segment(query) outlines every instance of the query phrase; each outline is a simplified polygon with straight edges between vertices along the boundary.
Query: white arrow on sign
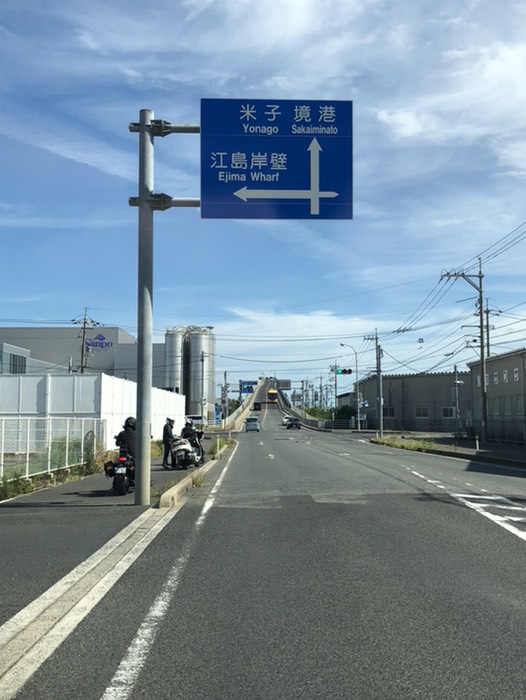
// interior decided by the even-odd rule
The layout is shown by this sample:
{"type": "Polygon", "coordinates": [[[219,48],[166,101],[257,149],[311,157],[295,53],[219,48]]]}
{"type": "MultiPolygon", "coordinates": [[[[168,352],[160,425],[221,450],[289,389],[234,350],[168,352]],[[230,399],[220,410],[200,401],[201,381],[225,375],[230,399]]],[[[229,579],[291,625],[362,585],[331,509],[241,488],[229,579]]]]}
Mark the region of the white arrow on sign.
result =
{"type": "Polygon", "coordinates": [[[319,200],[322,198],[333,198],[338,196],[337,192],[330,191],[324,192],[319,190],[319,154],[322,149],[315,137],[309,146],[310,158],[310,190],[286,190],[264,189],[250,189],[246,186],[234,192],[234,195],[246,202],[250,199],[306,199],[310,200],[310,213],[314,215],[319,214],[319,200]]]}

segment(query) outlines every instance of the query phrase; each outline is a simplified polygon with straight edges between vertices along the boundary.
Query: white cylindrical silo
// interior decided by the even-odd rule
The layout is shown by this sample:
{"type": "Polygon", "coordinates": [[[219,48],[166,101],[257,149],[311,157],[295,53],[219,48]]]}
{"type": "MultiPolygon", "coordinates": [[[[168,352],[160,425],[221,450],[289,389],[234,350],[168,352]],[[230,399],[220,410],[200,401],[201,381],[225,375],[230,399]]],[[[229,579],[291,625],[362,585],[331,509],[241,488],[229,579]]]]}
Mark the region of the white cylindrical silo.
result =
{"type": "Polygon", "coordinates": [[[186,337],[189,349],[188,356],[188,376],[187,413],[191,415],[202,415],[208,420],[213,419],[215,399],[215,373],[214,338],[211,332],[212,327],[202,327],[192,326],[187,328],[186,337]]]}
{"type": "Polygon", "coordinates": [[[182,394],[184,393],[183,380],[183,351],[185,331],[185,327],[178,327],[169,329],[165,333],[165,388],[176,392],[182,394]]]}

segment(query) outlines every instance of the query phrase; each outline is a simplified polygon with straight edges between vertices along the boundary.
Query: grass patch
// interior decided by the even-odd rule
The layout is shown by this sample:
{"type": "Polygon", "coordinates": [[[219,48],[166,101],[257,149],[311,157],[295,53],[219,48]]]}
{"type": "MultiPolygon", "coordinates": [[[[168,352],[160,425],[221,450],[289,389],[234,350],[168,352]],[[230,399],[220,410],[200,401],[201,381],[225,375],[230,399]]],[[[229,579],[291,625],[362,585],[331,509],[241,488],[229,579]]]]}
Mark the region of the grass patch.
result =
{"type": "Polygon", "coordinates": [[[203,486],[205,478],[203,474],[194,473],[196,474],[192,474],[191,480],[192,482],[192,486],[195,487],[199,488],[203,486]]]}
{"type": "MultiPolygon", "coordinates": [[[[94,454],[93,447],[88,445],[83,456],[83,460],[80,464],[70,467],[61,466],[53,471],[24,477],[21,470],[9,470],[9,476],[4,475],[0,482],[0,501],[5,500],[46,488],[69,482],[76,481],[93,474],[102,472],[104,463],[109,460],[115,460],[117,450],[106,451],[101,447],[97,447],[94,454]]],[[[162,455],[162,442],[158,441],[152,443],[152,458],[162,455]]],[[[58,443],[55,455],[61,455],[62,445],[58,443]]],[[[40,465],[36,459],[36,465],[44,469],[47,462],[40,465]]],[[[60,458],[55,458],[55,464],[60,462],[60,458]]]]}
{"type": "Polygon", "coordinates": [[[223,447],[227,446],[231,446],[235,444],[235,440],[230,438],[225,438],[219,437],[221,438],[213,440],[212,444],[208,452],[212,457],[213,459],[217,459],[219,453],[223,447]]]}
{"type": "Polygon", "coordinates": [[[433,452],[441,449],[438,444],[430,440],[407,438],[391,436],[371,439],[371,442],[376,444],[418,452],[433,452]]]}
{"type": "Polygon", "coordinates": [[[0,500],[6,500],[14,497],[18,495],[31,492],[33,489],[32,484],[32,480],[23,477],[22,472],[15,472],[13,476],[9,480],[5,475],[2,479],[0,486],[0,500]]]}

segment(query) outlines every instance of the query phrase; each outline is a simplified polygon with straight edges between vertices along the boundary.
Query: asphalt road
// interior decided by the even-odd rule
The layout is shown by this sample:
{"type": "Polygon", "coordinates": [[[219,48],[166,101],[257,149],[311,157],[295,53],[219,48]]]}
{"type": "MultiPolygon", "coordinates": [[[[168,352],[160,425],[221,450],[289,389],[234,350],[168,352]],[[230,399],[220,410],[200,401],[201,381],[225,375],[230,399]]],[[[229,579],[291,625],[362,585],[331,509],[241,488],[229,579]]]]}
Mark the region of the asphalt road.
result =
{"type": "MultiPolygon", "coordinates": [[[[41,643],[49,657],[39,666],[43,652],[29,654],[17,700],[90,700],[311,699],[404,700],[523,699],[525,686],[526,480],[524,471],[379,447],[353,436],[284,429],[276,407],[262,413],[262,431],[239,434],[239,444],[230,461],[221,460],[178,512],[157,520],[158,533],[123,572],[117,551],[101,587],[108,586],[106,594],[96,598],[97,585],[85,587],[70,625],[60,622],[41,643]]],[[[110,507],[42,507],[42,511],[0,507],[0,536],[2,561],[0,614],[4,632],[16,612],[23,617],[25,606],[125,527],[132,525],[136,516],[149,517],[149,512],[119,502],[110,507]]],[[[43,619],[37,616],[28,628],[36,632],[43,619]]]]}

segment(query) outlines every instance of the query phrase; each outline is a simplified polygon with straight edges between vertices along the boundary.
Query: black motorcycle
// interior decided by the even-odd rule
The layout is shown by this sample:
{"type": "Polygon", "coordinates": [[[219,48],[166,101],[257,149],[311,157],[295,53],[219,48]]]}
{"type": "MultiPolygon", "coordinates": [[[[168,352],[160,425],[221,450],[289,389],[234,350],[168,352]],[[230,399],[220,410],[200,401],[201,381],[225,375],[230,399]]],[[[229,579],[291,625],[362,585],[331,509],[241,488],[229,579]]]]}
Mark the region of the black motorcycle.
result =
{"type": "Polygon", "coordinates": [[[109,461],[104,464],[104,470],[107,478],[113,478],[112,490],[114,495],[125,495],[135,484],[135,461],[133,457],[129,455],[121,448],[119,452],[119,456],[115,462],[109,461]]]}

